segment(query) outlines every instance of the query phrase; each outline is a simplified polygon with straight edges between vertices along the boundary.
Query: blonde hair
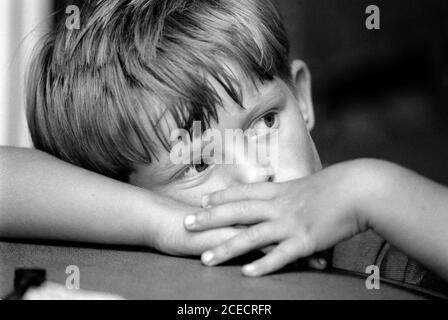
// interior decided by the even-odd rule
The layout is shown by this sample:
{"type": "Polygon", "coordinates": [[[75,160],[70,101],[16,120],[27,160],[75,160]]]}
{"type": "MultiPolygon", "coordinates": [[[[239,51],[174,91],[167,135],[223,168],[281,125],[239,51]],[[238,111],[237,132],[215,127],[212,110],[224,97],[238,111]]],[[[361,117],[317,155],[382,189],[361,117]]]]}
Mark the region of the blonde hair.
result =
{"type": "Polygon", "coordinates": [[[61,159],[112,178],[126,181],[136,163],[149,164],[157,155],[155,146],[159,142],[167,149],[167,141],[158,128],[161,117],[169,113],[180,128],[189,128],[193,121],[202,121],[205,129],[211,119],[218,121],[216,108],[221,105],[219,96],[205,78],[204,74],[210,75],[220,82],[232,98],[241,105],[241,97],[238,81],[225,67],[223,61],[231,61],[253,81],[273,80],[274,75],[289,80],[289,44],[279,12],[270,0],[99,0],[87,2],[81,9],[81,22],[84,26],[79,30],[69,30],[62,24],[56,32],[47,36],[33,61],[29,74],[27,94],[27,118],[35,147],[61,159]]]}

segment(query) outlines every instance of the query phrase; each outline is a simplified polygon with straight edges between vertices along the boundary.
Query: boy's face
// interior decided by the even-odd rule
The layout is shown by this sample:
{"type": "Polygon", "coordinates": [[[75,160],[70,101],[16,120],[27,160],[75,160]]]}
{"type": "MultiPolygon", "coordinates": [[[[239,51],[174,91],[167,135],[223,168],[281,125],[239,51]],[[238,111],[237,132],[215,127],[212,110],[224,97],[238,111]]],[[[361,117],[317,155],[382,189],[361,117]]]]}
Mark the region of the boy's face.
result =
{"type": "MultiPolygon", "coordinates": [[[[237,105],[216,81],[210,80],[223,102],[223,108],[217,108],[219,122],[211,125],[215,133],[221,133],[223,143],[220,152],[224,158],[233,160],[230,165],[227,161],[221,164],[213,163],[207,164],[194,159],[196,164],[175,164],[170,157],[170,153],[161,148],[157,160],[150,165],[138,166],[129,179],[132,184],[149,189],[160,194],[199,207],[203,195],[240,184],[254,183],[267,181],[280,182],[310,175],[321,168],[319,157],[309,133],[314,123],[314,117],[310,91],[309,75],[305,65],[296,59],[291,66],[293,85],[289,85],[279,78],[255,86],[234,68],[229,67],[240,79],[244,109],[237,105]],[[245,131],[252,129],[252,135],[244,141],[246,148],[235,139],[235,143],[224,143],[226,129],[239,129],[245,131]],[[259,150],[270,149],[272,163],[255,159],[247,151],[247,144],[264,144],[259,150]],[[265,141],[278,141],[275,149],[265,141]],[[265,139],[268,134],[271,139],[265,139]]],[[[191,145],[202,150],[209,141],[193,134],[191,145]]],[[[169,137],[171,132],[165,128],[169,137]]]]}

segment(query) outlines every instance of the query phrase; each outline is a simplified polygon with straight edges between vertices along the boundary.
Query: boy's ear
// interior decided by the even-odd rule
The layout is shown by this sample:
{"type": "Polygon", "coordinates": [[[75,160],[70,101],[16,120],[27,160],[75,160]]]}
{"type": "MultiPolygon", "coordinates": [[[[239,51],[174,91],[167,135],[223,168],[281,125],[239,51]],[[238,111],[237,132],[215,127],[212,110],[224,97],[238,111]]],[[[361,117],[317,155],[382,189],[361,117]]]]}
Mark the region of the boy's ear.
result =
{"type": "Polygon", "coordinates": [[[315,119],[313,106],[311,92],[311,76],[309,72],[308,68],[304,62],[300,60],[293,60],[291,64],[291,71],[292,81],[294,93],[299,102],[301,112],[306,123],[308,129],[310,132],[313,128],[315,123],[315,119]]]}

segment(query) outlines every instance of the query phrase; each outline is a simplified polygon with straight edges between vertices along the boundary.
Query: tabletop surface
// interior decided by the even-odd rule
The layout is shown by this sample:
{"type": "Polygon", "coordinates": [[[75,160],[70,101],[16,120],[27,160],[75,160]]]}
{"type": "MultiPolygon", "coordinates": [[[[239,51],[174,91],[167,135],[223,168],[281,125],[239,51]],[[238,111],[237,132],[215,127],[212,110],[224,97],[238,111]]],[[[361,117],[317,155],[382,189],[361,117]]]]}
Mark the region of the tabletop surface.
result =
{"type": "Polygon", "coordinates": [[[65,272],[68,265],[77,265],[80,271],[80,288],[84,289],[114,293],[128,299],[292,299],[421,299],[426,297],[422,294],[382,282],[379,290],[367,290],[365,284],[366,278],[339,273],[296,270],[292,267],[275,274],[258,278],[249,278],[241,276],[241,261],[220,267],[203,267],[198,259],[172,257],[139,248],[118,248],[83,246],[60,244],[45,244],[9,242],[0,242],[0,295],[4,296],[12,290],[15,268],[46,268],[48,280],[64,284],[68,276],[65,272]]]}

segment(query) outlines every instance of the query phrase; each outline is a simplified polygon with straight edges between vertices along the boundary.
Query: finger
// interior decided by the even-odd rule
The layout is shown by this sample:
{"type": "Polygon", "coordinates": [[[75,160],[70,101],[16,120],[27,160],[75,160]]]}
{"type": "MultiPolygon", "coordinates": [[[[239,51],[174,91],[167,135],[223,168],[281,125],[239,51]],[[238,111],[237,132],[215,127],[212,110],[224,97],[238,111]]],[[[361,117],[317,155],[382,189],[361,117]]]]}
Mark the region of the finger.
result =
{"type": "Polygon", "coordinates": [[[209,250],[218,246],[238,235],[243,230],[236,228],[232,228],[221,228],[192,234],[191,243],[191,254],[198,255],[202,254],[204,251],[209,250]]]}
{"type": "Polygon", "coordinates": [[[313,256],[308,258],[308,266],[311,268],[318,270],[323,270],[326,268],[327,264],[327,260],[321,257],[315,256],[313,256]]]}
{"type": "Polygon", "coordinates": [[[261,251],[265,254],[266,254],[272,251],[276,246],[277,245],[269,245],[269,246],[262,248],[261,251]]]}
{"type": "Polygon", "coordinates": [[[223,204],[203,211],[196,214],[185,217],[184,224],[186,229],[192,231],[200,231],[220,227],[222,227],[239,224],[251,224],[258,223],[272,217],[275,211],[271,202],[258,200],[245,200],[236,202],[223,204]]]}
{"type": "Polygon", "coordinates": [[[242,271],[244,275],[252,277],[260,276],[269,273],[273,272],[283,267],[289,263],[302,257],[312,254],[311,247],[307,242],[309,240],[294,238],[281,243],[267,255],[243,267],[242,271]]]}
{"type": "Polygon", "coordinates": [[[281,243],[276,247],[269,253],[262,258],[255,261],[250,264],[244,266],[242,270],[244,275],[253,277],[258,276],[272,272],[277,270],[283,267],[289,263],[295,260],[298,255],[297,248],[297,244],[293,240],[288,240],[281,243]]]}
{"type": "Polygon", "coordinates": [[[206,265],[210,266],[219,264],[253,250],[260,248],[281,240],[282,233],[271,223],[262,223],[251,227],[243,231],[239,234],[215,248],[202,254],[202,262],[206,265]]]}
{"type": "Polygon", "coordinates": [[[330,248],[329,250],[325,250],[312,255],[312,256],[308,258],[308,265],[312,268],[319,270],[323,270],[327,268],[329,264],[328,262],[332,260],[332,251],[330,248]]]}
{"type": "Polygon", "coordinates": [[[247,184],[240,185],[209,194],[202,197],[201,204],[204,208],[229,202],[232,202],[250,199],[257,200],[268,200],[273,198],[277,193],[280,185],[269,182],[265,182],[265,183],[247,184]]]}

